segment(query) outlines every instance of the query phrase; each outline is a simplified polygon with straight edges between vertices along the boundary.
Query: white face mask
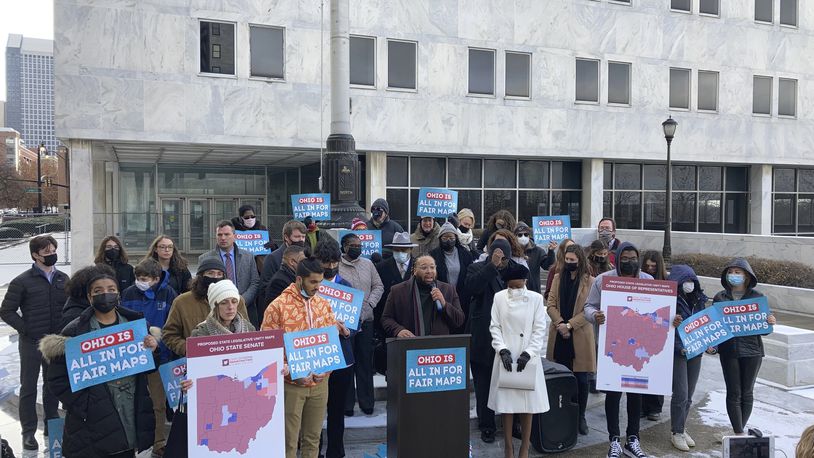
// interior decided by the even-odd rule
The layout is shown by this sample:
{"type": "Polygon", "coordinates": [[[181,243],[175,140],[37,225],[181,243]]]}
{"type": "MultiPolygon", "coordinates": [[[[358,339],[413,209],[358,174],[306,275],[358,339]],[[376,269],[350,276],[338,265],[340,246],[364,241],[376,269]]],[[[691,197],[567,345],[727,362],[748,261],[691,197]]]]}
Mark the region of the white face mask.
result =
{"type": "Polygon", "coordinates": [[[686,295],[693,292],[695,288],[695,286],[694,282],[690,281],[682,283],[682,289],[686,295]]]}
{"type": "Polygon", "coordinates": [[[147,291],[152,286],[151,282],[144,282],[137,280],[136,280],[134,284],[141,291],[147,291]]]}
{"type": "Polygon", "coordinates": [[[521,246],[527,246],[529,242],[530,238],[528,236],[524,236],[522,237],[518,237],[518,242],[519,242],[521,246]]]}
{"type": "Polygon", "coordinates": [[[507,289],[509,298],[511,299],[523,297],[525,296],[526,288],[525,286],[521,288],[509,288],[507,289]]]}
{"type": "Polygon", "coordinates": [[[243,221],[245,226],[249,228],[251,228],[255,225],[256,221],[256,218],[244,218],[243,221]]]}

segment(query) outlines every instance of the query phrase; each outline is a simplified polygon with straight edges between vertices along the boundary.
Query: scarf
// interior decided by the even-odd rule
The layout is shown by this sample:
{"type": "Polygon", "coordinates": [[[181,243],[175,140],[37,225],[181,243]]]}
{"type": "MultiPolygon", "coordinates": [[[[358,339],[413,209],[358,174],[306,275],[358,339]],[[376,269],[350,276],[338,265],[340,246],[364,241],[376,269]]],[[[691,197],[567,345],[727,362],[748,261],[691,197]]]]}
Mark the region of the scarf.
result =
{"type": "Polygon", "coordinates": [[[469,244],[472,242],[473,238],[473,233],[471,229],[468,232],[464,233],[458,230],[457,233],[460,243],[464,246],[468,248],[469,244]]]}
{"type": "MultiPolygon", "coordinates": [[[[560,314],[564,322],[568,323],[573,316],[576,298],[579,287],[579,279],[572,279],[570,273],[565,271],[560,274],[559,305],[560,314]]],[[[567,339],[563,338],[555,329],[556,334],[554,350],[553,354],[555,361],[566,366],[570,369],[573,367],[573,361],[575,357],[575,353],[573,341],[573,330],[571,337],[567,339]]]]}
{"type": "Polygon", "coordinates": [[[431,297],[430,292],[432,288],[428,285],[420,285],[414,276],[412,279],[413,285],[412,297],[414,317],[416,336],[423,336],[430,335],[432,331],[432,324],[434,316],[434,302],[431,297]]]}
{"type": "Polygon", "coordinates": [[[217,308],[214,308],[209,314],[204,322],[204,326],[208,335],[212,336],[230,334],[236,334],[254,331],[254,328],[238,313],[232,321],[229,328],[225,327],[216,316],[217,312],[217,308]]]}

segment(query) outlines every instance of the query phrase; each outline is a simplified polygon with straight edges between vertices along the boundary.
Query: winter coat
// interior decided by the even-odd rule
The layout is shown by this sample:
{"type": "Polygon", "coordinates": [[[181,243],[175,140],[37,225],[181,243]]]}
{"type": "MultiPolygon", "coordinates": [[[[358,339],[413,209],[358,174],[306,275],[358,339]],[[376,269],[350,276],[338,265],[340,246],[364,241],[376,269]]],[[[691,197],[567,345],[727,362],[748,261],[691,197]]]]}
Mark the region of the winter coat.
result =
{"type": "MultiPolygon", "coordinates": [[[[694,314],[704,310],[708,297],[704,294],[697,276],[690,266],[684,265],[673,265],[667,280],[674,281],[678,284],[678,289],[676,314],[681,315],[682,319],[685,320],[694,314]],[[692,280],[695,286],[689,298],[682,292],[682,284],[692,280]]],[[[683,355],[684,346],[682,341],[678,332],[675,332],[674,352],[676,357],[683,355]]]]}
{"type": "MultiPolygon", "coordinates": [[[[400,232],[404,232],[404,230],[400,224],[389,217],[379,226],[372,218],[366,223],[369,230],[381,230],[382,245],[391,244],[395,233],[400,232]]],[[[392,249],[385,246],[383,252],[392,254],[392,249]]]]}
{"type": "Polygon", "coordinates": [[[548,252],[544,249],[534,244],[531,240],[525,251],[529,272],[529,277],[527,283],[527,288],[537,293],[541,293],[541,270],[547,270],[553,264],[554,252],[548,252]]]}
{"type": "Polygon", "coordinates": [[[355,288],[364,292],[363,308],[359,319],[360,323],[374,320],[373,308],[376,307],[380,300],[384,291],[384,287],[377,271],[373,263],[368,259],[361,257],[351,261],[342,256],[339,265],[339,275],[355,288]]]}
{"type": "MultiPolygon", "coordinates": [[[[226,328],[217,318],[215,309],[213,309],[204,321],[198,324],[189,337],[201,337],[233,334],[231,330],[226,328]]],[[[255,328],[249,321],[245,319],[238,313],[233,320],[232,324],[235,329],[234,334],[244,333],[249,332],[254,332],[255,328]]]]}
{"type": "Polygon", "coordinates": [[[55,332],[60,332],[69,323],[79,316],[83,311],[91,306],[86,297],[80,298],[69,296],[66,301],[62,311],[62,319],[58,328],[60,328],[55,332]]]}
{"type": "Polygon", "coordinates": [[[283,254],[287,247],[285,244],[283,244],[264,258],[262,271],[260,279],[260,291],[265,292],[274,274],[280,269],[282,262],[283,254]]]}
{"type": "Polygon", "coordinates": [[[134,268],[131,264],[124,263],[119,260],[112,261],[105,259],[105,264],[111,267],[115,272],[118,285],[118,291],[121,292],[134,284],[135,280],[134,268]]]}
{"type": "MultiPolygon", "coordinates": [[[[158,283],[146,291],[139,290],[135,285],[128,288],[121,293],[121,307],[141,313],[150,324],[161,328],[165,325],[172,304],[177,296],[176,292],[169,284],[170,275],[166,271],[162,271],[162,276],[158,283]]],[[[167,362],[171,360],[171,352],[165,344],[160,343],[160,359],[161,363],[167,362]]]]}
{"type": "MultiPolygon", "coordinates": [[[[471,252],[466,248],[459,244],[455,246],[458,254],[460,270],[457,282],[455,288],[460,302],[461,308],[465,316],[469,316],[470,295],[466,292],[466,277],[469,267],[473,262],[473,257],[471,252]]],[[[437,278],[439,282],[449,283],[448,270],[446,264],[446,258],[443,250],[440,246],[429,253],[434,258],[436,265],[437,278]]],[[[452,330],[455,331],[462,331],[462,329],[452,330]]]]}
{"type": "Polygon", "coordinates": [[[387,258],[375,265],[383,285],[383,293],[374,311],[374,332],[379,336],[384,336],[385,334],[381,324],[381,317],[387,300],[392,287],[402,282],[410,279],[412,275],[413,260],[411,259],[402,277],[394,257],[387,258]]]}
{"type": "MultiPolygon", "coordinates": [[[[616,270],[606,272],[596,277],[591,288],[585,304],[584,311],[585,318],[591,323],[595,323],[594,315],[600,310],[601,302],[602,281],[604,277],[621,277],[620,266],[616,265],[616,270]]],[[[624,242],[620,244],[616,254],[618,257],[624,250],[634,250],[639,255],[638,249],[632,244],[628,242],[624,242]]],[[[653,280],[652,276],[642,271],[638,267],[632,276],[636,278],[653,280]]]]}
{"type": "Polygon", "coordinates": [[[412,249],[412,257],[417,258],[423,255],[429,254],[435,248],[439,247],[440,242],[439,238],[440,234],[440,226],[436,223],[434,223],[433,227],[429,234],[425,235],[421,229],[421,224],[419,223],[415,230],[411,235],[411,242],[419,245],[412,249]]]}
{"type": "MultiPolygon", "coordinates": [[[[596,372],[596,352],[594,331],[592,324],[588,322],[584,315],[584,308],[587,297],[595,279],[589,275],[585,275],[579,282],[579,287],[576,297],[572,316],[568,323],[572,325],[571,334],[574,350],[573,372],[596,372]]],[[[557,334],[556,325],[563,321],[560,311],[560,277],[558,273],[553,279],[551,293],[547,300],[547,312],[551,320],[548,336],[546,358],[554,362],[554,350],[557,334]]]]}
{"type": "Polygon", "coordinates": [[[264,299],[262,308],[258,308],[258,316],[262,317],[268,305],[275,299],[292,283],[296,281],[296,273],[291,268],[284,264],[274,275],[268,285],[264,293],[264,299]]]}
{"type": "MultiPolygon", "coordinates": [[[[718,347],[718,353],[721,358],[757,357],[764,357],[765,353],[761,335],[755,335],[751,336],[734,337],[722,343],[718,347]]],[[[727,270],[731,267],[737,267],[746,271],[748,283],[744,294],[741,299],[747,299],[763,297],[762,293],[754,289],[758,282],[757,278],[748,262],[744,259],[738,258],[732,261],[722,270],[721,277],[721,283],[724,289],[716,294],[713,299],[713,303],[729,301],[734,301],[730,286],[726,279],[727,270]]]]}
{"type": "Polygon", "coordinates": [[[489,327],[494,355],[489,396],[487,404],[490,409],[502,413],[542,413],[549,410],[549,403],[542,361],[542,348],[545,337],[545,304],[541,294],[523,288],[521,297],[510,297],[506,289],[495,294],[489,327]],[[531,357],[525,369],[536,371],[536,381],[534,390],[523,390],[498,387],[499,375],[503,365],[499,352],[504,349],[509,349],[514,363],[524,351],[531,357]]]}
{"type": "Polygon", "coordinates": [[[488,260],[474,263],[468,269],[466,280],[466,290],[471,294],[470,311],[468,329],[471,334],[471,343],[470,360],[485,366],[492,364],[495,353],[492,347],[492,337],[489,329],[494,298],[495,294],[504,289],[505,285],[499,275],[499,270],[488,260]]]}
{"type": "Polygon", "coordinates": [[[0,308],[0,318],[18,332],[20,336],[36,341],[48,334],[58,333],[61,329],[62,313],[67,297],[65,290],[65,285],[69,278],[67,274],[55,269],[51,283],[39,268],[33,266],[13,279],[9,285],[0,308]]]}
{"type": "MultiPolygon", "coordinates": [[[[209,315],[211,308],[205,297],[198,299],[193,292],[189,291],[178,296],[173,303],[162,331],[162,341],[174,354],[181,357],[186,356],[186,339],[191,336],[192,331],[209,315]]],[[[248,316],[245,301],[241,298],[238,305],[238,313],[248,320],[248,316]]]]}
{"type": "MultiPolygon", "coordinates": [[[[129,443],[107,382],[72,392],[68,376],[65,346],[67,339],[91,332],[90,320],[94,313],[93,308],[88,308],[78,317],[66,326],[60,335],[53,334],[42,338],[39,349],[49,366],[45,376],[47,387],[61,402],[66,412],[62,448],[63,456],[69,458],[78,457],[85,458],[106,457],[114,453],[129,449],[129,443]]],[[[136,383],[134,405],[136,432],[136,442],[138,451],[146,450],[153,445],[154,439],[155,420],[152,403],[148,390],[147,372],[135,375],[136,383]]],[[[129,322],[143,318],[140,313],[118,307],[117,312],[129,322]]],[[[151,328],[150,332],[154,335],[158,332],[158,328],[151,328]]]]}
{"type": "MultiPolygon", "coordinates": [[[[237,278],[235,283],[239,291],[247,306],[254,306],[255,300],[259,289],[260,279],[254,259],[252,255],[246,251],[241,249],[237,245],[233,245],[233,260],[235,271],[237,278]]],[[[220,249],[216,248],[199,256],[199,264],[204,258],[213,257],[222,261],[220,249]]]]}
{"type": "Polygon", "coordinates": [[[192,277],[190,271],[187,269],[175,269],[171,268],[166,272],[169,272],[169,284],[178,295],[182,294],[189,291],[189,287],[192,277]]]}
{"type": "MultiPolygon", "coordinates": [[[[415,320],[415,310],[417,298],[415,296],[416,280],[414,276],[410,281],[406,281],[393,287],[387,300],[382,316],[382,325],[387,337],[396,337],[399,332],[406,329],[418,336],[418,326],[415,320]]],[[[464,324],[465,316],[461,308],[459,299],[456,291],[450,284],[438,281],[436,286],[441,291],[446,303],[443,308],[442,312],[438,312],[434,305],[432,311],[432,326],[424,335],[450,335],[452,330],[459,328],[464,324]]]]}

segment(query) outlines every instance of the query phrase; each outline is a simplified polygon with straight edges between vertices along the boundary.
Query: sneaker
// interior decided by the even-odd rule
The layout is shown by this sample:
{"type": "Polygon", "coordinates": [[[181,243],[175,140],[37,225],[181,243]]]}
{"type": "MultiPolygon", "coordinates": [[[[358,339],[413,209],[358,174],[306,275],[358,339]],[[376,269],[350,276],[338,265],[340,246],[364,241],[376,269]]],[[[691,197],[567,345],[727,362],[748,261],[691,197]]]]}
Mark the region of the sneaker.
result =
{"type": "Polygon", "coordinates": [[[641,447],[640,442],[637,436],[629,436],[624,447],[624,453],[628,456],[635,458],[646,458],[648,455],[643,451],[641,447]]]}
{"type": "Polygon", "coordinates": [[[686,442],[689,447],[695,447],[696,445],[695,441],[692,438],[686,431],[683,434],[686,442]]]}
{"type": "Polygon", "coordinates": [[[620,439],[618,436],[613,438],[610,442],[609,451],[608,449],[607,458],[620,458],[623,456],[623,452],[622,447],[620,443],[620,439]]]}
{"type": "Polygon", "coordinates": [[[685,452],[689,452],[690,448],[683,434],[679,433],[672,433],[671,442],[674,447],[679,450],[685,452]]]}

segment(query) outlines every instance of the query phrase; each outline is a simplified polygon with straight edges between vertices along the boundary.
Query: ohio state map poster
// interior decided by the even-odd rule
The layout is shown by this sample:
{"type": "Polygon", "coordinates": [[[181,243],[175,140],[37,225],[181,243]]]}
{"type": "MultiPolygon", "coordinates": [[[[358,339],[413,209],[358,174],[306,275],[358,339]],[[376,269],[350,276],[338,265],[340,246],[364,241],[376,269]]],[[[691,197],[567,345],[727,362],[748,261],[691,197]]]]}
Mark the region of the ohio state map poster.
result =
{"type": "Polygon", "coordinates": [[[284,413],[283,377],[281,373],[283,366],[283,331],[275,330],[218,336],[189,338],[187,342],[187,378],[194,382],[188,394],[188,443],[189,458],[218,457],[284,457],[284,413]]]}
{"type": "Polygon", "coordinates": [[[634,278],[612,277],[602,277],[601,309],[606,317],[605,325],[599,326],[598,345],[597,390],[651,394],[670,395],[672,391],[672,377],[674,338],[675,332],[672,323],[676,308],[676,283],[671,281],[646,280],[634,278]]]}

